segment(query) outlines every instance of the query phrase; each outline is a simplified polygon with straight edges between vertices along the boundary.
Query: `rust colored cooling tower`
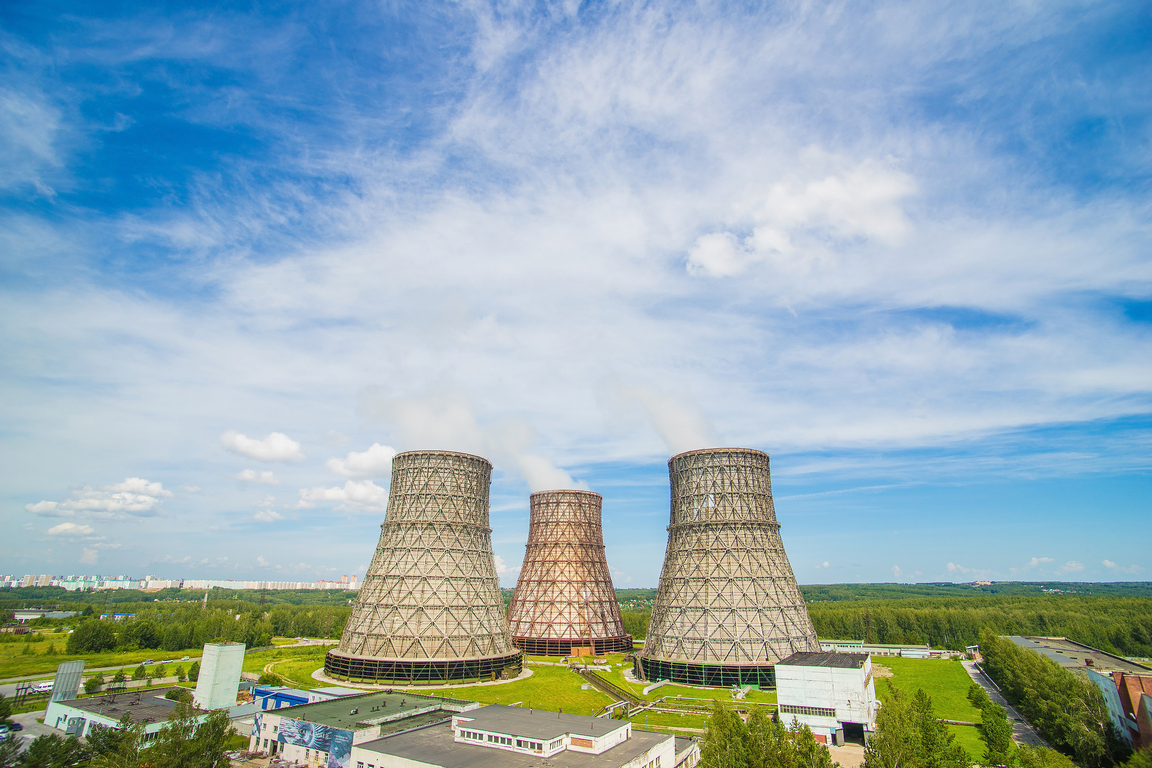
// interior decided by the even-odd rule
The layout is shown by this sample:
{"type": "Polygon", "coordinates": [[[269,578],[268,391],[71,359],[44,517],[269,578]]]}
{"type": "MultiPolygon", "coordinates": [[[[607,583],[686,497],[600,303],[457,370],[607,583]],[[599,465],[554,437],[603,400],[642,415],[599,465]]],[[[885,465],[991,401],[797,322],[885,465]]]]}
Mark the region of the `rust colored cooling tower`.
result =
{"type": "Polygon", "coordinates": [[[586,491],[563,490],[532,493],[530,526],[526,554],[509,612],[510,628],[514,644],[527,654],[561,656],[632,651],[632,638],[624,630],[605,554],[601,521],[602,496],[586,491]]]}

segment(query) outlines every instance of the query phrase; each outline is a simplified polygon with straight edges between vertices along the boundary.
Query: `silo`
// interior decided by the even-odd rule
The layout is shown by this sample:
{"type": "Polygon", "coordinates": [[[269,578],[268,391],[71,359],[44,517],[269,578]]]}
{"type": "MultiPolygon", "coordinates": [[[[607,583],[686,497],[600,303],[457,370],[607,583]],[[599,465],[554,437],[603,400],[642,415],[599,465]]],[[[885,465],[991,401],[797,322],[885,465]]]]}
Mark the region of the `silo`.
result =
{"type": "Polygon", "coordinates": [[[647,679],[711,686],[753,685],[775,687],[774,663],[797,651],[820,651],[816,635],[782,543],[773,503],[768,454],[748,449],[709,449],[678,454],[670,459],[671,507],[668,544],[645,646],[636,661],[637,674],[647,679]]]}
{"type": "Polygon", "coordinates": [[[558,656],[632,652],[632,638],[624,630],[605,554],[602,527],[602,496],[593,492],[574,490],[556,490],[533,493],[530,498],[530,524],[526,553],[509,613],[510,630],[515,645],[527,654],[558,656]]]}
{"type": "Polygon", "coordinates": [[[492,465],[481,457],[445,451],[413,451],[394,456],[389,499],[379,542],[337,649],[327,653],[324,672],[333,677],[375,681],[429,683],[514,676],[521,670],[521,654],[511,642],[494,562],[489,523],[489,493],[492,465]]]}

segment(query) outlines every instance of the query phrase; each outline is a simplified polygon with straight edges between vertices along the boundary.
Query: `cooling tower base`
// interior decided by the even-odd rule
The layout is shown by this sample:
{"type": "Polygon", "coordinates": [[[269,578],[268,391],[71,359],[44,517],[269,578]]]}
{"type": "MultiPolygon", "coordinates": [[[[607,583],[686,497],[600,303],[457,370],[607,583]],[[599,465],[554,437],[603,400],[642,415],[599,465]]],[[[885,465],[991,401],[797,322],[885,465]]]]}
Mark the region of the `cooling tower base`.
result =
{"type": "Polygon", "coordinates": [[[327,676],[339,679],[382,683],[425,684],[433,685],[459,681],[496,680],[521,674],[522,666],[522,655],[519,651],[501,656],[473,659],[433,660],[417,660],[383,659],[352,656],[333,650],[326,655],[324,670],[327,676]]]}
{"type": "Polygon", "coordinates": [[[611,653],[631,653],[633,646],[631,634],[618,637],[607,638],[558,639],[552,638],[512,637],[513,644],[523,652],[530,655],[544,656],[601,655],[611,653]]]}
{"type": "Polygon", "coordinates": [[[635,662],[635,672],[637,676],[652,682],[663,680],[681,684],[712,687],[727,687],[751,685],[764,689],[772,689],[776,687],[774,665],[719,665],[678,662],[638,657],[635,662]]]}

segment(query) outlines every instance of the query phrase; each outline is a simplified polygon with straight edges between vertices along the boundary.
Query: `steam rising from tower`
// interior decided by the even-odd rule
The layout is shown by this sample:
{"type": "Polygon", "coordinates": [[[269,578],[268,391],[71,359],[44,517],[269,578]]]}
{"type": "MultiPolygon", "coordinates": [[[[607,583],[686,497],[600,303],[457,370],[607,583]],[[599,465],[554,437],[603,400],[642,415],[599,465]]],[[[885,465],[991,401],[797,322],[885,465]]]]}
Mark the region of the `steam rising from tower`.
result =
{"type": "Polygon", "coordinates": [[[561,490],[532,493],[530,526],[526,554],[509,613],[510,628],[514,643],[524,652],[535,655],[577,655],[632,651],[632,637],[624,632],[618,605],[605,555],[601,519],[602,496],[587,491],[561,490]]]}
{"type": "Polygon", "coordinates": [[[498,677],[519,674],[522,654],[511,644],[493,557],[489,524],[489,491],[492,466],[486,459],[466,454],[441,451],[416,451],[394,456],[390,493],[378,546],[337,649],[327,654],[324,671],[335,677],[398,682],[434,682],[498,677]]]}
{"type": "Polygon", "coordinates": [[[649,680],[667,679],[688,684],[726,686],[750,684],[775,687],[774,663],[798,651],[819,651],[819,643],[780,538],[771,491],[769,455],[749,449],[715,449],[682,453],[670,459],[671,509],[668,546],[645,645],[637,660],[637,672],[649,680]]]}

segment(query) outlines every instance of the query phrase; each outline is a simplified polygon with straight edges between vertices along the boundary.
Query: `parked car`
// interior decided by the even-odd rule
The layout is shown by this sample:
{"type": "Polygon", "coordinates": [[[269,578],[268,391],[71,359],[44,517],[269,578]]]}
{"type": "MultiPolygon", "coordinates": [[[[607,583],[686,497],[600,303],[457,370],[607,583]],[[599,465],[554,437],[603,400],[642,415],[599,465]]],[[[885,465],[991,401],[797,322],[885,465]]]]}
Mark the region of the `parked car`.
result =
{"type": "Polygon", "coordinates": [[[53,687],[53,681],[42,681],[33,685],[30,690],[33,693],[40,693],[51,692],[53,687]]]}
{"type": "Polygon", "coordinates": [[[147,659],[142,662],[142,665],[150,665],[155,664],[155,661],[151,659],[147,659]]]}
{"type": "Polygon", "coordinates": [[[190,659],[190,657],[186,655],[181,658],[181,661],[186,661],[190,659]]]}
{"type": "Polygon", "coordinates": [[[21,731],[24,727],[21,723],[17,722],[11,722],[6,724],[6,727],[11,731],[21,731]]]}

